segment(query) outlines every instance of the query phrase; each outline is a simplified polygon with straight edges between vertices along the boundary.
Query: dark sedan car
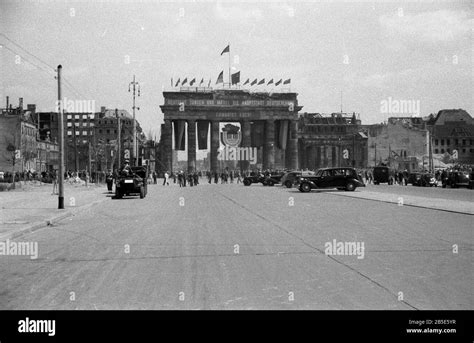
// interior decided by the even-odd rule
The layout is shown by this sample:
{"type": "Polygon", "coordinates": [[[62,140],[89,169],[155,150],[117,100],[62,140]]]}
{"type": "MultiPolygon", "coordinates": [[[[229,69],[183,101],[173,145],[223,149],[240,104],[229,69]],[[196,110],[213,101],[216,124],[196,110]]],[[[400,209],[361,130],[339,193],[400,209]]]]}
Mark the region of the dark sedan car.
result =
{"type": "Polygon", "coordinates": [[[274,173],[265,175],[263,174],[251,175],[244,178],[243,183],[245,186],[249,186],[254,183],[261,183],[265,186],[272,186],[276,184],[280,183],[281,179],[283,175],[282,173],[274,173]]]}
{"type": "Polygon", "coordinates": [[[466,171],[453,171],[448,174],[448,175],[443,181],[442,187],[444,188],[448,186],[452,188],[465,187],[469,187],[470,185],[470,176],[468,172],[466,171]]]}
{"type": "Polygon", "coordinates": [[[315,175],[315,172],[311,171],[291,171],[284,174],[281,179],[281,184],[288,188],[292,188],[293,185],[298,184],[298,180],[300,177],[311,176],[315,175]]]}
{"type": "Polygon", "coordinates": [[[300,178],[298,189],[302,192],[309,192],[313,189],[324,188],[336,188],[340,190],[353,191],[358,187],[366,187],[354,168],[325,168],[317,171],[316,176],[308,176],[300,178]]]}

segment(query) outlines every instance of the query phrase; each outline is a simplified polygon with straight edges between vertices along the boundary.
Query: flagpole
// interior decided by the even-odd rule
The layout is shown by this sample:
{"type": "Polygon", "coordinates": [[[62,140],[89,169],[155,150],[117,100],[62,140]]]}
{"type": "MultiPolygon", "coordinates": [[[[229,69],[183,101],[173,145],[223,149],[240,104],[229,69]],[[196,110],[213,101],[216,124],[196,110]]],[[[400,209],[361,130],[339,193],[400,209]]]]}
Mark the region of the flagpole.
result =
{"type": "Polygon", "coordinates": [[[231,63],[230,59],[231,61],[230,54],[230,43],[228,43],[229,49],[228,56],[229,54],[229,90],[231,87],[231,63]]]}

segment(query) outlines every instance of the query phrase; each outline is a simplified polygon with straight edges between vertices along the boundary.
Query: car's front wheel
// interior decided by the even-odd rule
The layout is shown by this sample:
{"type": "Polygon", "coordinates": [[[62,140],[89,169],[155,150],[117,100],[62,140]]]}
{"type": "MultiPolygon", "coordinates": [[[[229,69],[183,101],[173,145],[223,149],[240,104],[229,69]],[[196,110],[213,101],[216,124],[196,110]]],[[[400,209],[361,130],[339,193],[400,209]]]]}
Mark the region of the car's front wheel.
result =
{"type": "Polygon", "coordinates": [[[251,184],[251,183],[248,179],[244,179],[243,183],[245,187],[246,186],[250,186],[251,184]]]}
{"type": "Polygon", "coordinates": [[[345,191],[354,191],[356,188],[355,184],[352,182],[348,182],[346,185],[345,189],[347,190],[345,191]]]}
{"type": "Polygon", "coordinates": [[[302,183],[299,188],[300,191],[303,192],[310,192],[311,190],[311,185],[310,187],[309,183],[302,183]]]}
{"type": "Polygon", "coordinates": [[[285,186],[288,188],[292,188],[292,182],[290,180],[286,180],[288,181],[285,181],[285,186]]]}

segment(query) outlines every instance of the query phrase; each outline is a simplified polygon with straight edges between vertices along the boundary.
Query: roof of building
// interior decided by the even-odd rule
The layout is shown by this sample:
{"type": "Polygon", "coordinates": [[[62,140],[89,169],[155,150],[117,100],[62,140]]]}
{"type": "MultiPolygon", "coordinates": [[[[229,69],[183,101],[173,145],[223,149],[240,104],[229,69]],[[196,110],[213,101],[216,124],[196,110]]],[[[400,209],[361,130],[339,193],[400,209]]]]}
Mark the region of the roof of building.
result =
{"type": "Polygon", "coordinates": [[[434,120],[430,122],[430,124],[437,125],[442,125],[446,124],[450,122],[464,122],[468,124],[474,125],[474,121],[471,115],[466,111],[462,109],[445,109],[439,111],[434,120]]]}

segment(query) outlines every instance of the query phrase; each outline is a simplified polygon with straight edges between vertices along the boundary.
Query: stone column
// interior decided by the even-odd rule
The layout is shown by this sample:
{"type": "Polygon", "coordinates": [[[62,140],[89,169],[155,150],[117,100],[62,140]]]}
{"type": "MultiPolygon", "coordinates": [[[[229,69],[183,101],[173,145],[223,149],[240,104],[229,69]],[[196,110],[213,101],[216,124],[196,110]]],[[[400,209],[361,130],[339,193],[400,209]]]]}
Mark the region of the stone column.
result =
{"type": "Polygon", "coordinates": [[[170,172],[172,171],[172,121],[167,119],[165,120],[164,121],[164,132],[162,133],[163,139],[163,147],[164,157],[163,155],[164,160],[163,162],[167,171],[170,172]]]}
{"type": "Polygon", "coordinates": [[[298,169],[298,148],[297,125],[297,121],[295,120],[291,120],[289,126],[289,136],[287,144],[287,157],[286,161],[287,166],[291,169],[298,169]]]}
{"type": "Polygon", "coordinates": [[[189,120],[187,120],[187,125],[188,125],[187,129],[188,139],[188,172],[191,172],[196,171],[196,121],[193,119],[189,120]]]}
{"type": "Polygon", "coordinates": [[[275,160],[275,121],[271,119],[270,120],[266,120],[265,125],[265,140],[264,144],[263,163],[263,170],[269,169],[273,169],[275,160]]]}
{"type": "Polygon", "coordinates": [[[212,172],[216,172],[218,171],[219,163],[218,158],[217,160],[219,145],[220,140],[219,133],[219,121],[212,121],[211,124],[211,134],[210,155],[210,164],[211,170],[212,172]]]}

